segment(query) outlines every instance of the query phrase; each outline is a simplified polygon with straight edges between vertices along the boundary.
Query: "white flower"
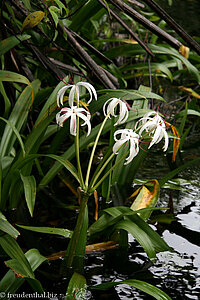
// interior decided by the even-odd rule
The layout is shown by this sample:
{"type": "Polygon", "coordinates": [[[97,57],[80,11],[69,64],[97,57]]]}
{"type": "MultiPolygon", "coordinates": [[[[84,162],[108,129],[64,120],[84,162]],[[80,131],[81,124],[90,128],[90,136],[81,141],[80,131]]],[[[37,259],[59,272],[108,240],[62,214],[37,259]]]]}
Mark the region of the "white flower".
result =
{"type": "Polygon", "coordinates": [[[139,135],[135,133],[132,129],[119,129],[121,130],[117,130],[114,134],[114,139],[116,143],[114,144],[113,148],[113,152],[116,154],[118,154],[118,152],[122,145],[129,142],[130,153],[128,157],[126,159],[125,165],[131,162],[136,155],[138,154],[139,150],[139,135]],[[121,134],[121,136],[118,140],[117,138],[117,134],[118,135],[121,134]]]}
{"type": "Polygon", "coordinates": [[[145,114],[143,118],[139,121],[142,121],[143,125],[140,130],[139,133],[140,136],[144,130],[147,132],[149,132],[151,134],[152,138],[151,142],[148,148],[151,148],[153,144],[157,144],[158,143],[164,138],[165,142],[164,144],[163,151],[166,151],[168,147],[169,141],[168,135],[166,131],[166,126],[164,120],[159,116],[157,112],[150,112],[146,114],[145,114]],[[153,115],[156,115],[153,117],[149,117],[153,115]]]}
{"type": "Polygon", "coordinates": [[[73,107],[74,100],[76,100],[78,105],[79,101],[79,86],[81,86],[85,87],[88,91],[90,95],[90,98],[88,102],[89,104],[92,100],[92,96],[94,95],[94,97],[97,101],[97,96],[95,88],[89,83],[85,82],[78,82],[77,84],[71,85],[67,85],[63,87],[58,91],[57,96],[57,106],[60,107],[60,104],[63,105],[63,98],[65,93],[67,89],[71,88],[70,92],[69,93],[69,106],[72,107],[73,107]]]}
{"type": "Polygon", "coordinates": [[[91,116],[89,112],[86,110],[82,108],[77,108],[76,106],[72,106],[71,108],[66,107],[61,109],[59,113],[56,114],[56,121],[59,126],[63,127],[63,123],[69,118],[71,118],[70,123],[70,134],[76,136],[77,118],[77,117],[81,118],[84,122],[81,126],[87,125],[88,127],[88,131],[87,136],[89,135],[91,131],[91,127],[90,120],[91,116]]]}
{"type": "Polygon", "coordinates": [[[104,116],[105,114],[106,116],[109,112],[112,116],[117,117],[117,114],[115,114],[115,109],[118,104],[119,106],[119,117],[118,121],[113,125],[117,126],[116,125],[124,123],[127,120],[128,116],[128,110],[127,106],[125,102],[117,98],[110,98],[110,99],[106,101],[103,107],[104,116]],[[106,107],[107,103],[108,104],[107,108],[106,107]],[[109,102],[110,102],[109,105],[108,102],[109,102]]]}

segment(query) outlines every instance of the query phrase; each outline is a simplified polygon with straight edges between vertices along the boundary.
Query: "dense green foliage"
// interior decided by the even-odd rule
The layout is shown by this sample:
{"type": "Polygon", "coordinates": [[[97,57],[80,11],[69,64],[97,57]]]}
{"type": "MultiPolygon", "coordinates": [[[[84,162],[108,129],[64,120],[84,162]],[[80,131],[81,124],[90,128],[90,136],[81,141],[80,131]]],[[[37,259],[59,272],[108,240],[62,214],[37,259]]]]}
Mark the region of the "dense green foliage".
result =
{"type": "MultiPolygon", "coordinates": [[[[97,90],[98,100],[91,103],[89,109],[92,116],[92,132],[87,138],[85,129],[80,127],[79,148],[83,174],[86,174],[91,150],[94,145],[104,119],[102,109],[105,101],[112,97],[116,97],[128,102],[130,110],[129,116],[125,123],[126,128],[134,128],[138,119],[151,110],[160,110],[167,122],[176,126],[180,137],[180,150],[191,129],[199,126],[198,119],[200,115],[198,101],[200,97],[198,90],[200,82],[199,65],[200,46],[192,38],[178,32],[176,26],[171,27],[152,8],[142,3],[138,6],[127,1],[102,1],[48,0],[44,1],[10,0],[1,2],[1,35],[0,50],[1,60],[0,83],[0,133],[0,238],[1,252],[6,265],[10,269],[0,281],[0,291],[14,293],[26,282],[30,285],[32,290],[41,293],[45,291],[45,270],[41,280],[37,279],[36,270],[44,265],[49,255],[62,250],[67,250],[57,278],[68,277],[62,292],[66,293],[66,299],[84,299],[87,285],[84,273],[85,244],[114,240],[122,248],[128,246],[126,234],[131,233],[147,254],[150,259],[155,258],[157,252],[171,250],[158,234],[149,226],[146,220],[155,208],[159,193],[159,187],[154,194],[150,188],[149,194],[150,206],[138,212],[125,205],[127,197],[132,193],[132,185],[146,156],[151,154],[147,150],[149,144],[144,144],[143,148],[130,164],[124,165],[123,151],[111,158],[104,170],[102,166],[111,154],[113,145],[114,119],[108,120],[97,143],[92,169],[91,185],[87,195],[78,190],[81,181],[79,169],[76,165],[76,153],[68,122],[60,129],[56,123],[55,117],[58,110],[56,100],[58,91],[66,85],[84,81],[90,82],[97,90]],[[59,247],[51,245],[45,240],[40,243],[38,233],[52,234],[55,245],[57,236],[62,236],[64,240],[59,247]],[[99,219],[93,223],[93,216],[97,207],[94,203],[96,189],[101,201],[102,211],[99,219]],[[81,201],[81,207],[79,217],[79,228],[74,220],[81,201]],[[111,199],[113,207],[107,207],[111,199]],[[88,215],[87,201],[90,210],[88,215]]],[[[170,299],[164,292],[146,282],[131,279],[117,283],[126,283],[147,293],[158,299],[170,299]]],[[[188,165],[199,162],[199,157],[180,166],[171,162],[174,149],[170,145],[166,157],[172,169],[164,178],[157,178],[161,187],[188,165]]],[[[89,99],[84,89],[80,89],[80,100],[84,107],[89,108],[83,101],[89,99]]],[[[111,283],[104,286],[97,286],[96,289],[103,289],[116,285],[111,283]]],[[[66,104],[69,97],[64,97],[66,104]]],[[[173,141],[175,132],[170,137],[173,141]]]]}

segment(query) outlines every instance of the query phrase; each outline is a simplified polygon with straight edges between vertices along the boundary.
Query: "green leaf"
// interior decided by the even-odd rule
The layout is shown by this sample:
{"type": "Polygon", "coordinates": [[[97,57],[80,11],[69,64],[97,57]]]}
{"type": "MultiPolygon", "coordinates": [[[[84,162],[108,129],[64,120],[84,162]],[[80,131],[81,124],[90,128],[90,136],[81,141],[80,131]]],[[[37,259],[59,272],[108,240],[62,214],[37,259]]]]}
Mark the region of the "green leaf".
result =
{"type": "Polygon", "coordinates": [[[54,8],[59,9],[57,7],[51,6],[49,9],[49,11],[54,21],[56,28],[59,20],[57,13],[56,13],[54,8]]]}
{"type": "Polygon", "coordinates": [[[150,258],[155,258],[156,256],[156,252],[151,240],[147,234],[136,224],[135,223],[130,221],[131,220],[123,220],[116,224],[115,229],[122,229],[130,233],[139,243],[143,248],[149,257],[150,258]]]}
{"type": "Polygon", "coordinates": [[[13,165],[6,177],[4,183],[2,191],[2,200],[0,204],[2,209],[4,209],[6,200],[10,189],[10,187],[15,186],[20,175],[19,176],[19,171],[27,165],[34,161],[34,159],[35,159],[42,156],[45,157],[49,157],[56,160],[70,171],[73,176],[78,180],[78,173],[73,165],[68,161],[56,155],[51,154],[47,155],[33,154],[29,155],[28,154],[25,158],[21,158],[16,161],[13,165]]]}
{"type": "MultiPolygon", "coordinates": [[[[163,76],[163,74],[167,75],[171,82],[173,81],[173,76],[171,72],[167,66],[163,63],[151,63],[151,74],[154,75],[159,76],[163,76]]],[[[146,71],[148,72],[144,74],[147,76],[149,76],[149,66],[146,62],[146,64],[140,63],[142,64],[138,64],[123,66],[124,67],[120,68],[120,71],[124,72],[126,71],[135,70],[142,70],[143,75],[145,70],[146,71]]],[[[126,78],[132,77],[131,76],[131,74],[129,72],[127,76],[125,72],[124,76],[126,78]]],[[[137,74],[138,73],[134,74],[137,75],[137,74]]],[[[140,73],[141,75],[141,72],[140,73]]]]}
{"type": "Polygon", "coordinates": [[[114,230],[119,229],[123,229],[131,233],[136,239],[144,248],[147,252],[150,257],[155,257],[155,252],[167,251],[171,251],[171,249],[159,235],[143,220],[138,215],[138,213],[142,213],[147,211],[155,210],[159,208],[147,208],[135,211],[132,211],[130,208],[122,206],[123,207],[114,207],[103,210],[103,215],[94,223],[90,226],[88,231],[90,236],[97,233],[102,232],[111,234],[114,230]]]}
{"type": "Polygon", "coordinates": [[[90,289],[104,290],[115,286],[121,284],[127,284],[136,288],[154,297],[155,299],[160,300],[172,300],[168,295],[158,288],[146,282],[134,279],[128,279],[130,280],[125,280],[117,282],[110,282],[101,284],[90,287],[90,289]]]}
{"type": "MultiPolygon", "coordinates": [[[[23,252],[16,241],[12,237],[7,234],[0,236],[0,244],[1,246],[4,250],[14,261],[14,263],[11,263],[11,269],[15,264],[16,270],[13,268],[14,271],[20,270],[20,272],[22,272],[22,276],[25,276],[30,278],[34,278],[34,275],[30,265],[28,261],[23,252]]],[[[10,260],[9,263],[6,265],[10,266],[10,260]]],[[[19,273],[19,277],[21,274],[21,273],[19,273]]]]}
{"type": "MultiPolygon", "coordinates": [[[[0,291],[3,291],[7,293],[9,292],[12,294],[14,294],[22,284],[23,284],[25,280],[24,278],[16,277],[13,271],[11,270],[10,269],[2,279],[1,278],[0,285],[0,291]]],[[[25,255],[27,259],[30,264],[31,268],[33,271],[33,272],[44,262],[48,260],[47,258],[41,255],[37,249],[29,249],[25,254],[25,255]]]]}
{"type": "Polygon", "coordinates": [[[88,22],[90,18],[94,16],[100,9],[103,9],[101,5],[95,0],[88,0],[85,5],[81,7],[73,17],[72,22],[70,26],[71,29],[76,32],[88,22]]]}
{"type": "Polygon", "coordinates": [[[23,34],[25,35],[22,35],[12,36],[8,38],[1,41],[0,42],[0,54],[3,55],[8,51],[20,43],[20,42],[31,38],[31,36],[29,35],[23,34]]]}
{"type": "Polygon", "coordinates": [[[67,266],[68,269],[73,268],[73,270],[78,272],[81,273],[83,272],[84,264],[85,251],[87,238],[88,222],[88,210],[87,206],[88,196],[84,196],[81,198],[81,202],[80,209],[76,225],[72,236],[68,246],[67,249],[64,259],[64,266],[67,266]]]}
{"type": "MultiPolygon", "coordinates": [[[[16,135],[13,130],[10,126],[10,122],[16,129],[19,133],[25,123],[27,119],[27,117],[31,107],[32,97],[32,90],[30,87],[26,87],[20,95],[10,115],[8,120],[9,124],[5,127],[1,141],[0,146],[0,153],[1,157],[6,156],[10,156],[11,151],[16,140],[16,135]]],[[[39,80],[35,80],[32,84],[32,88],[33,88],[35,93],[36,93],[40,85],[40,81],[39,80]]]]}
{"type": "Polygon", "coordinates": [[[85,298],[87,287],[86,280],[84,276],[78,273],[74,272],[70,280],[66,294],[65,300],[70,300],[74,299],[85,300],[85,298]]]}
{"type": "Polygon", "coordinates": [[[4,108],[5,106],[4,111],[4,115],[6,118],[9,112],[11,107],[11,103],[8,97],[4,88],[4,86],[2,82],[0,82],[0,91],[4,99],[4,108]]]}
{"type": "Polygon", "coordinates": [[[32,90],[32,86],[29,80],[24,76],[20,74],[14,72],[8,71],[0,70],[0,81],[7,81],[23,83],[29,85],[31,88],[32,90]]]}
{"type": "Polygon", "coordinates": [[[20,175],[23,183],[24,189],[26,202],[31,216],[33,217],[33,212],[35,204],[36,192],[36,181],[34,176],[23,176],[21,173],[20,175]]]}
{"type": "Polygon", "coordinates": [[[76,169],[71,162],[67,160],[60,156],[59,156],[52,154],[47,154],[46,156],[51,158],[62,164],[74,177],[79,183],[79,177],[78,173],[76,169]]]}
{"type": "Polygon", "coordinates": [[[0,118],[0,119],[7,123],[8,127],[9,125],[10,127],[16,136],[18,140],[22,150],[23,156],[24,158],[25,154],[25,150],[23,142],[19,133],[15,126],[9,121],[1,117],[0,118]]]}
{"type": "Polygon", "coordinates": [[[0,212],[0,230],[1,230],[6,233],[7,233],[11,236],[16,239],[20,233],[9,223],[4,215],[0,212]]]}
{"type": "MultiPolygon", "coordinates": [[[[200,112],[196,111],[197,110],[188,109],[187,111],[187,115],[192,115],[200,117],[200,112]]],[[[182,111],[175,116],[178,118],[182,118],[184,116],[185,112],[183,111],[182,111]]]]}
{"type": "Polygon", "coordinates": [[[30,2],[30,0],[22,0],[23,3],[28,10],[32,10],[30,2]]]}
{"type": "Polygon", "coordinates": [[[71,238],[71,237],[73,233],[73,232],[67,229],[62,228],[40,227],[25,226],[17,224],[17,226],[19,226],[21,228],[32,231],[36,232],[49,234],[60,235],[67,238],[71,238]]]}
{"type": "MultiPolygon", "coordinates": [[[[171,47],[167,46],[166,47],[157,45],[149,44],[149,48],[151,49],[154,54],[160,54],[172,56],[174,60],[179,62],[180,64],[184,63],[188,70],[190,74],[192,74],[196,79],[199,84],[200,80],[200,75],[198,69],[193,65],[184,57],[177,51],[171,47]]],[[[128,56],[132,56],[141,54],[145,54],[144,48],[143,50],[140,45],[134,45],[124,44],[117,47],[115,47],[103,53],[105,55],[111,59],[116,57],[119,56],[123,56],[127,57],[128,56]]]]}

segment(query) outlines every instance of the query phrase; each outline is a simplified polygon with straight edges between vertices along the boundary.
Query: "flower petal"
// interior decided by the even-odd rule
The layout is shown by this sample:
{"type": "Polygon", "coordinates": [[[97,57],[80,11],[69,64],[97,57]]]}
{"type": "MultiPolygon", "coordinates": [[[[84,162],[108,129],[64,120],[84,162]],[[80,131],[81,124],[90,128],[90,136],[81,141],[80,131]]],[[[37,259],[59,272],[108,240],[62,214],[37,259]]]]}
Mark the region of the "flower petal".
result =
{"type": "Polygon", "coordinates": [[[69,94],[69,105],[72,109],[73,107],[75,96],[78,104],[79,101],[79,97],[78,99],[76,98],[80,96],[79,95],[79,91],[78,93],[75,85],[73,85],[69,94]]]}
{"type": "Polygon", "coordinates": [[[90,95],[90,98],[88,102],[87,101],[88,105],[92,100],[92,92],[94,95],[95,100],[97,100],[97,94],[95,89],[90,83],[84,82],[80,82],[76,84],[77,86],[80,85],[85,87],[88,91],[90,95]]]}
{"type": "Polygon", "coordinates": [[[76,114],[74,113],[71,114],[70,127],[70,134],[74,135],[75,137],[76,135],[76,114]]]}
{"type": "Polygon", "coordinates": [[[88,127],[88,131],[87,136],[90,134],[91,130],[91,124],[89,118],[82,113],[77,113],[77,116],[85,121],[81,126],[87,125],[88,127]]]}
{"type": "Polygon", "coordinates": [[[131,138],[133,139],[130,139],[130,153],[128,157],[126,158],[126,162],[123,164],[126,165],[132,161],[134,157],[138,154],[139,150],[139,148],[138,144],[139,140],[135,138],[131,138]]]}
{"type": "Polygon", "coordinates": [[[57,106],[60,107],[60,104],[63,105],[63,100],[64,94],[67,89],[71,87],[73,87],[73,85],[68,85],[63,87],[58,91],[57,96],[57,106]]]}

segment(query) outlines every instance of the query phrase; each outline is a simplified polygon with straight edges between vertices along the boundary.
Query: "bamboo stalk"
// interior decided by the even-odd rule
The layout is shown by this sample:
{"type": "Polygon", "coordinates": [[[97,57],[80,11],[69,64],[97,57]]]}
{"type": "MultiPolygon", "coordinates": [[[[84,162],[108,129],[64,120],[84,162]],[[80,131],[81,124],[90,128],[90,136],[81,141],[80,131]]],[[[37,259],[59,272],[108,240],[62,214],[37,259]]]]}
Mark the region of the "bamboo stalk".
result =
{"type": "Polygon", "coordinates": [[[100,58],[100,59],[106,63],[110,64],[113,63],[112,60],[111,60],[104,55],[98,50],[95,47],[88,43],[88,42],[75,32],[70,29],[68,29],[72,34],[74,37],[75,38],[86,47],[95,55],[100,58]]]}
{"type": "Polygon", "coordinates": [[[166,23],[170,25],[183,39],[187,44],[199,54],[200,54],[200,45],[186,32],[184,30],[180,25],[176,23],[174,19],[169,16],[159,5],[152,0],[143,0],[146,4],[154,10],[162,19],[166,21],[166,23]]]}
{"type": "MultiPolygon", "coordinates": [[[[109,10],[110,15],[112,15],[126,30],[141,46],[143,48],[144,48],[147,53],[153,57],[154,57],[154,54],[152,52],[144,42],[139,38],[137,34],[135,34],[121,18],[109,7],[109,10]]],[[[100,0],[98,0],[101,5],[107,10],[108,8],[105,4],[104,1],[100,0]]]]}
{"type": "Polygon", "coordinates": [[[169,44],[174,47],[174,48],[179,49],[182,44],[182,43],[163,30],[140,14],[138,12],[121,0],[110,0],[108,1],[114,5],[114,6],[120,10],[125,12],[128,15],[134,19],[152,32],[159,36],[169,44]]]}
{"type": "MultiPolygon", "coordinates": [[[[98,66],[98,65],[90,56],[80,45],[69,30],[65,27],[63,27],[63,29],[67,35],[68,41],[76,53],[79,58],[81,59],[96,76],[102,83],[105,87],[106,88],[112,89],[116,89],[116,86],[113,84],[104,71],[104,69],[98,66]]],[[[59,23],[57,28],[62,29],[62,27],[59,23]]]]}

